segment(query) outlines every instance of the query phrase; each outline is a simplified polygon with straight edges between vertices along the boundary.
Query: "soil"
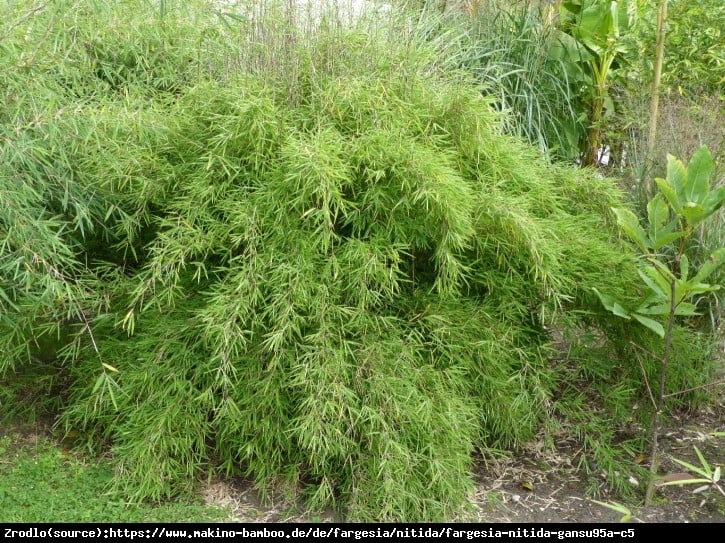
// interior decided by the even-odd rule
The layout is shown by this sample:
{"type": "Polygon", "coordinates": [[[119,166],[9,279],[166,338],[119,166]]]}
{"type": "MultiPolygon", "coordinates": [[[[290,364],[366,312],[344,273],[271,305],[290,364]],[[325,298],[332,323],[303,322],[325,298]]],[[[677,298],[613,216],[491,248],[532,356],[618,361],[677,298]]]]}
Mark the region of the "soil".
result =
{"type": "MultiPolygon", "coordinates": [[[[581,449],[575,443],[560,442],[555,452],[539,443],[532,444],[527,453],[514,457],[479,462],[475,475],[476,489],[471,498],[471,509],[456,520],[460,522],[505,523],[617,523],[624,515],[593,501],[627,503],[632,515],[630,522],[649,523],[725,523],[725,495],[713,486],[698,492],[692,492],[701,485],[659,486],[651,507],[640,506],[645,489],[643,482],[635,479],[636,467],[629,479],[633,491],[628,499],[609,493],[604,474],[594,466],[582,467],[581,449]]],[[[725,467],[724,438],[725,423],[725,386],[717,403],[684,417],[668,417],[669,425],[662,431],[660,439],[661,462],[660,473],[675,478],[686,470],[672,459],[683,460],[696,466],[700,464],[693,447],[697,446],[712,469],[725,467]]],[[[203,484],[199,491],[205,504],[227,507],[230,515],[222,522],[269,523],[312,522],[344,522],[342,518],[332,511],[312,512],[300,510],[297,504],[274,492],[269,493],[263,501],[250,482],[236,478],[218,479],[203,484]]],[[[51,438],[50,421],[45,421],[45,425],[15,426],[13,433],[23,442],[34,443],[41,434],[51,438]]],[[[718,486],[725,492],[725,484],[721,481],[718,486]]],[[[635,465],[633,460],[622,465],[635,465]]]]}
{"type": "MultiPolygon", "coordinates": [[[[459,521],[489,523],[618,523],[624,514],[595,503],[592,499],[609,504],[626,501],[632,514],[630,522],[647,523],[725,523],[725,496],[714,486],[695,493],[699,485],[659,486],[651,506],[643,507],[640,503],[645,491],[645,484],[633,475],[629,478],[633,497],[625,500],[609,493],[604,474],[594,469],[581,469],[580,452],[574,444],[562,443],[555,454],[534,445],[526,455],[479,464],[476,475],[476,491],[472,499],[472,511],[461,516],[459,521]]],[[[671,459],[675,458],[700,466],[693,445],[698,448],[712,468],[725,466],[724,437],[712,435],[725,429],[725,395],[721,395],[721,402],[685,417],[670,419],[670,424],[660,436],[661,463],[660,474],[676,478],[686,470],[671,459]]],[[[231,512],[227,521],[268,523],[291,522],[338,522],[343,520],[333,512],[299,513],[294,504],[272,493],[263,503],[251,484],[241,480],[216,480],[205,485],[201,492],[205,503],[227,506],[231,512]]]]}

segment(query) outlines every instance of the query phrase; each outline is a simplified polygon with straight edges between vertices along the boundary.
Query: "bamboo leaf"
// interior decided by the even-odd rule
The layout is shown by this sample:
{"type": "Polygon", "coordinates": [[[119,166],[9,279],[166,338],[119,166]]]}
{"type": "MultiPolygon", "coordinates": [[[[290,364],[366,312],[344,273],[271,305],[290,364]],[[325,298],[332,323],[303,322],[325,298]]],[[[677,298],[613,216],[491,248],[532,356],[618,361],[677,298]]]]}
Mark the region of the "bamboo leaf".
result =
{"type": "Polygon", "coordinates": [[[679,459],[673,458],[673,462],[674,461],[692,472],[707,478],[704,482],[709,482],[710,473],[702,468],[689,463],[685,461],[679,459]]]}
{"type": "Polygon", "coordinates": [[[703,485],[693,490],[693,494],[700,493],[705,491],[712,487],[711,486],[710,484],[706,484],[708,485],[703,485]]]}
{"type": "Polygon", "coordinates": [[[19,311],[19,307],[10,299],[5,291],[1,287],[0,290],[0,298],[2,298],[7,304],[10,308],[16,311],[19,311]]]}
{"type": "Polygon", "coordinates": [[[700,450],[694,445],[694,449],[703,468],[703,471],[698,473],[701,473],[707,477],[711,477],[712,473],[712,469],[708,463],[705,459],[700,450]]]}
{"type": "MultiPolygon", "coordinates": [[[[669,473],[664,475],[660,477],[661,484],[666,485],[682,484],[686,484],[693,481],[692,474],[687,472],[675,472],[673,473],[669,473]]],[[[702,482],[699,479],[695,482],[702,482]]]]}
{"type": "Polygon", "coordinates": [[[620,519],[620,522],[625,523],[632,519],[632,513],[628,507],[624,505],[617,502],[603,502],[591,499],[592,502],[615,511],[623,515],[620,519]]]}
{"type": "Polygon", "coordinates": [[[691,478],[684,478],[680,479],[680,478],[666,482],[660,483],[664,486],[680,485],[702,483],[710,483],[710,479],[694,478],[690,477],[691,478]]]}

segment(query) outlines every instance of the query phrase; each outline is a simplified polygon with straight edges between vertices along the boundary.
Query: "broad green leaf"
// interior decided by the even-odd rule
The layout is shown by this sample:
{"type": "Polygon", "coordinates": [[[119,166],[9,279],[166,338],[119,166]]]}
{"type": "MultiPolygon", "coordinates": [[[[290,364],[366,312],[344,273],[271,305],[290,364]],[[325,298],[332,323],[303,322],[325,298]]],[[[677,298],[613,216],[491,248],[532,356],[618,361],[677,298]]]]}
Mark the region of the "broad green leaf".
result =
{"type": "Polygon", "coordinates": [[[660,323],[642,315],[635,313],[631,314],[635,319],[648,328],[657,334],[664,339],[665,333],[664,327],[660,323]]]}
{"type": "Polygon", "coordinates": [[[622,208],[612,208],[617,217],[619,225],[622,229],[640,248],[643,252],[647,252],[648,246],[649,245],[644,231],[640,225],[637,216],[630,210],[622,208]]]}
{"type": "Polygon", "coordinates": [[[629,320],[630,318],[629,312],[620,304],[611,297],[607,295],[601,293],[594,287],[591,288],[598,296],[602,302],[603,306],[609,311],[616,315],[629,320]]]}
{"type": "Polygon", "coordinates": [[[628,311],[622,306],[618,303],[615,302],[612,311],[615,315],[626,319],[629,320],[630,316],[628,311]]]}
{"type": "Polygon", "coordinates": [[[695,202],[687,201],[683,206],[679,213],[684,217],[691,226],[693,226],[704,220],[707,216],[705,208],[701,205],[695,202]]]}
{"type": "MultiPolygon", "coordinates": [[[[661,304],[644,304],[636,309],[636,312],[645,315],[667,315],[670,313],[671,307],[669,303],[663,303],[661,304]]],[[[686,302],[683,302],[676,306],[675,315],[690,316],[699,315],[694,304],[686,302]]]]}
{"type": "Polygon", "coordinates": [[[638,273],[647,286],[657,295],[660,300],[669,300],[671,292],[671,285],[662,275],[658,270],[651,266],[639,268],[638,273]]]}
{"type": "Polygon", "coordinates": [[[620,35],[630,29],[630,13],[629,15],[630,2],[621,0],[617,2],[612,2],[612,8],[615,26],[615,30],[619,36],[620,35]]]}
{"type": "Polygon", "coordinates": [[[669,314],[671,308],[670,304],[666,303],[661,303],[663,304],[642,305],[635,310],[637,313],[645,315],[665,315],[669,314]]]}
{"type": "Polygon", "coordinates": [[[687,291],[689,297],[710,292],[716,291],[720,289],[720,285],[713,285],[705,283],[696,283],[693,281],[689,281],[687,291]]]}
{"type": "Polygon", "coordinates": [[[667,155],[667,181],[676,191],[680,202],[685,203],[688,201],[685,196],[685,190],[687,182],[687,170],[682,162],[672,155],[667,155]]]}
{"type": "Polygon", "coordinates": [[[720,248],[712,253],[701,267],[696,275],[692,279],[691,283],[699,283],[703,281],[719,268],[719,267],[725,263],[725,248],[720,248]]]}
{"type": "Polygon", "coordinates": [[[680,258],[680,276],[683,281],[687,281],[688,277],[689,269],[689,260],[686,254],[682,254],[680,258]]]}
{"type": "Polygon", "coordinates": [[[686,232],[682,230],[678,230],[673,232],[669,232],[671,225],[675,225],[679,221],[675,218],[664,230],[658,234],[658,238],[656,244],[654,241],[652,244],[652,249],[656,251],[669,244],[684,236],[686,232]]]}
{"type": "Polygon", "coordinates": [[[675,187],[667,180],[660,178],[656,178],[655,181],[658,186],[660,190],[667,200],[672,208],[679,214],[682,208],[682,203],[675,187]]]}
{"type": "Polygon", "coordinates": [[[703,203],[704,208],[708,217],[720,209],[725,203],[725,185],[711,190],[708,196],[703,203]]]}
{"type": "Polygon", "coordinates": [[[686,302],[682,302],[677,306],[675,311],[675,315],[682,316],[691,316],[702,315],[697,310],[696,305],[691,303],[686,302]]]}
{"type": "Polygon", "coordinates": [[[654,258],[649,258],[648,260],[656,270],[669,286],[671,283],[676,281],[677,279],[667,265],[654,258]]]}
{"type": "Polygon", "coordinates": [[[647,205],[647,209],[649,226],[649,236],[653,246],[657,244],[659,235],[662,233],[669,219],[669,207],[664,197],[660,192],[655,197],[650,200],[647,205]]]}
{"type": "Polygon", "coordinates": [[[599,56],[607,48],[610,40],[613,36],[614,31],[612,14],[607,3],[592,3],[585,6],[581,13],[576,31],[576,37],[599,56]]]}
{"type": "Polygon", "coordinates": [[[675,304],[679,305],[685,301],[686,299],[690,298],[695,294],[692,289],[690,284],[688,282],[677,279],[675,282],[675,304]]]}
{"type": "Polygon", "coordinates": [[[582,0],[563,0],[561,4],[562,8],[572,13],[573,14],[577,14],[581,12],[582,6],[582,0]]]}
{"type": "Polygon", "coordinates": [[[557,60],[565,71],[568,79],[589,85],[593,84],[593,80],[586,67],[588,62],[595,58],[582,44],[578,42],[571,36],[558,30],[556,37],[548,54],[552,59],[557,60]]]}
{"type": "Polygon", "coordinates": [[[687,168],[687,186],[685,192],[685,200],[702,204],[708,196],[709,190],[709,180],[713,167],[713,159],[707,147],[703,145],[695,152],[690,161],[687,168]]]}

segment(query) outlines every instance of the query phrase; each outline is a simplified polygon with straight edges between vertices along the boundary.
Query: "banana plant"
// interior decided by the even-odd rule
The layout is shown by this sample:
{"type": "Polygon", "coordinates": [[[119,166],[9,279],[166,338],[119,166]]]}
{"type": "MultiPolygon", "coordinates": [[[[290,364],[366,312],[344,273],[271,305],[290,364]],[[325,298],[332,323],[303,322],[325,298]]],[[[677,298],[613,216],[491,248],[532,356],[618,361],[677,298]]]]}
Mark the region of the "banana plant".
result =
{"type": "Polygon", "coordinates": [[[708,284],[707,280],[725,261],[725,247],[715,250],[704,262],[697,271],[693,270],[685,251],[689,238],[693,235],[695,228],[721,208],[725,202],[725,187],[712,188],[709,180],[713,167],[713,158],[705,145],[695,152],[687,166],[673,156],[668,154],[667,179],[655,178],[659,191],[647,204],[648,227],[643,228],[635,214],[627,209],[614,209],[620,228],[639,248],[643,256],[639,274],[643,283],[645,293],[637,303],[630,306],[594,289],[605,308],[618,316],[628,320],[634,319],[666,340],[660,370],[660,384],[652,430],[652,478],[647,491],[646,504],[650,503],[654,490],[654,483],[657,466],[658,439],[660,416],[664,408],[666,373],[675,318],[681,315],[697,315],[695,297],[717,290],[721,286],[708,284]]]}
{"type": "Polygon", "coordinates": [[[609,91],[612,71],[627,52],[626,43],[621,37],[629,28],[630,18],[629,2],[625,0],[564,0],[560,5],[560,30],[558,34],[558,43],[552,50],[552,55],[560,61],[565,68],[569,79],[580,87],[587,112],[588,130],[584,155],[584,164],[595,164],[602,141],[602,121],[614,111],[614,104],[609,91]]]}

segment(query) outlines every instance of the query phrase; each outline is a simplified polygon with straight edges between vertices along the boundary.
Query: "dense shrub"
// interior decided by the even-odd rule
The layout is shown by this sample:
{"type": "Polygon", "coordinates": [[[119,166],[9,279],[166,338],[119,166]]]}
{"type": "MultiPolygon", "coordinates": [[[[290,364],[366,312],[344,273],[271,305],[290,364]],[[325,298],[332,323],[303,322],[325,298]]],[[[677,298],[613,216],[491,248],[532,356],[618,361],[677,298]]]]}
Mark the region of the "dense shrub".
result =
{"type": "MultiPolygon", "coordinates": [[[[550,326],[624,332],[600,309],[590,286],[627,298],[635,272],[633,254],[617,240],[608,209],[621,203],[615,184],[584,171],[542,163],[536,150],[500,132],[500,118],[474,85],[426,46],[400,39],[399,29],[374,33],[322,24],[312,32],[269,24],[239,11],[216,16],[203,4],[163,11],[144,2],[76,3],[60,1],[32,11],[32,3],[12,3],[10,22],[3,23],[0,79],[8,107],[1,113],[0,216],[1,367],[9,375],[42,366],[58,368],[62,424],[93,447],[112,446],[120,483],[136,499],[162,499],[190,489],[199,475],[217,468],[250,476],[263,488],[280,481],[304,492],[310,506],[334,505],[358,520],[438,520],[451,518],[468,499],[473,452],[521,446],[558,412],[551,401],[572,369],[550,363],[550,326]],[[254,49],[254,36],[266,39],[269,49],[254,49]]],[[[617,350],[595,364],[600,369],[629,354],[625,332],[617,350]]]]}

